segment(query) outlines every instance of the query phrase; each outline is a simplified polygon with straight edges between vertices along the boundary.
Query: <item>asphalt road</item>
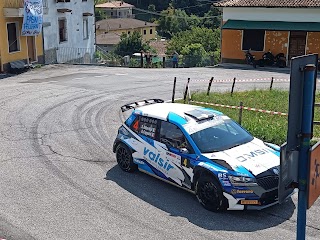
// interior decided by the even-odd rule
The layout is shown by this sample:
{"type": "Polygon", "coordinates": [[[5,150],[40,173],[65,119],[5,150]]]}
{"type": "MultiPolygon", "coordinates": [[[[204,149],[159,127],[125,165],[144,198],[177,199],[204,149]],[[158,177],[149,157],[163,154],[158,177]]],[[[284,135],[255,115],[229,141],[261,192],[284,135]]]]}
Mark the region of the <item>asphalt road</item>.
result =
{"type": "MultiPolygon", "coordinates": [[[[260,211],[237,211],[221,213],[212,213],[202,208],[193,195],[139,172],[131,174],[124,173],[117,167],[115,157],[112,151],[112,144],[121,121],[119,107],[124,103],[154,97],[171,100],[173,78],[177,77],[177,97],[181,97],[184,84],[189,76],[192,80],[224,79],[279,78],[289,79],[288,73],[256,70],[239,70],[215,68],[173,69],[133,69],[74,66],[70,67],[57,65],[39,69],[17,76],[0,80],[0,238],[16,240],[51,239],[218,239],[295,239],[296,225],[297,194],[285,204],[260,211]]],[[[307,239],[320,239],[320,200],[308,211],[307,226],[307,239]]],[[[235,90],[268,88],[271,81],[254,80],[236,83],[235,90]]],[[[212,89],[216,91],[231,91],[231,82],[213,83],[212,89]]],[[[208,83],[199,81],[191,84],[191,90],[206,89],[208,83]]],[[[284,81],[275,81],[274,87],[288,89],[289,83],[284,81]]]]}

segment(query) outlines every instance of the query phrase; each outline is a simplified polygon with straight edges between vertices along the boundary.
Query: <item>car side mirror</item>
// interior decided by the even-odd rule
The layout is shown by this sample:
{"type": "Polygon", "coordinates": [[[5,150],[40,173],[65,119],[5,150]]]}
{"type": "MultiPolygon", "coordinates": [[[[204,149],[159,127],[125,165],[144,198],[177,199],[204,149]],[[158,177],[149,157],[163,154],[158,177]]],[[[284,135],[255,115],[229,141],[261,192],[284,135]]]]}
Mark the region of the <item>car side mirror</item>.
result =
{"type": "Polygon", "coordinates": [[[189,154],[189,150],[186,148],[180,148],[179,151],[180,153],[185,154],[189,154]]]}

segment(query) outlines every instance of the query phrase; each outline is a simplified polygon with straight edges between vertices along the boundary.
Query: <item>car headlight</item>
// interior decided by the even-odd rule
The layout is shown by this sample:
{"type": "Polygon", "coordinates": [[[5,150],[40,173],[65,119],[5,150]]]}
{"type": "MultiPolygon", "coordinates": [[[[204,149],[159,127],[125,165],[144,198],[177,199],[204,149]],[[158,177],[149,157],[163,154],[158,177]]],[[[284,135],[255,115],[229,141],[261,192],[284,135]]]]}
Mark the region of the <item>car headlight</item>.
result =
{"type": "Polygon", "coordinates": [[[242,176],[228,176],[230,181],[233,184],[231,185],[238,186],[256,186],[258,185],[255,178],[248,177],[242,176]]]}

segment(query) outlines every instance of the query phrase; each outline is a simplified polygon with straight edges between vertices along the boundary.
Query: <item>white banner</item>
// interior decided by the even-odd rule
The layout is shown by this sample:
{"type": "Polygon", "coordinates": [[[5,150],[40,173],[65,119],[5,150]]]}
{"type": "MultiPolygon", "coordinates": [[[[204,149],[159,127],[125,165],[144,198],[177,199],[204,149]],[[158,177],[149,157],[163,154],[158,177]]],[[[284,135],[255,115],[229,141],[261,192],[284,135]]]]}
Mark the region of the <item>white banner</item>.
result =
{"type": "Polygon", "coordinates": [[[24,0],[24,15],[22,29],[22,36],[35,36],[40,34],[42,30],[43,16],[43,7],[42,0],[24,0]]]}

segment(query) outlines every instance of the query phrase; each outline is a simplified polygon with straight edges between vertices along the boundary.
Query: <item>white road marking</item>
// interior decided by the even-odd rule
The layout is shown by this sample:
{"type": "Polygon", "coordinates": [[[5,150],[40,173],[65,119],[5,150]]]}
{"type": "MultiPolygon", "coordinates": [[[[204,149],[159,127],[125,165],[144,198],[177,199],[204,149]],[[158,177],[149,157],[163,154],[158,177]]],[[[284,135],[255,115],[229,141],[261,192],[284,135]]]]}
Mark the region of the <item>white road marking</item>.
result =
{"type": "Polygon", "coordinates": [[[86,78],[84,77],[80,77],[78,78],[74,78],[71,80],[80,80],[86,78]]]}
{"type": "Polygon", "coordinates": [[[95,78],[108,77],[110,75],[97,75],[99,76],[94,76],[95,78]]]}
{"type": "Polygon", "coordinates": [[[129,75],[126,73],[123,74],[119,73],[114,75],[122,76],[129,75]]]}

